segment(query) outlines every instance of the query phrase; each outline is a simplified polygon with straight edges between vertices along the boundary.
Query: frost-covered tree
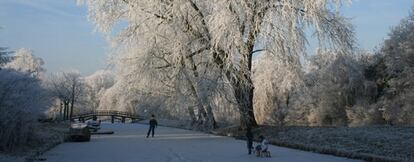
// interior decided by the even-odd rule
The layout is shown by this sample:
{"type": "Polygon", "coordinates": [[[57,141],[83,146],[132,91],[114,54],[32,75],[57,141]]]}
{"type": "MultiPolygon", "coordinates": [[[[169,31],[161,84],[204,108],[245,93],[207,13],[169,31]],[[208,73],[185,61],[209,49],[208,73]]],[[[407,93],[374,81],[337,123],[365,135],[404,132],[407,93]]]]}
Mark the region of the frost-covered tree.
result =
{"type": "Polygon", "coordinates": [[[4,65],[5,64],[10,61],[10,57],[9,55],[14,52],[12,51],[8,51],[7,49],[9,48],[1,47],[0,48],[0,71],[4,65]]]}
{"type": "Polygon", "coordinates": [[[302,84],[302,72],[300,67],[294,67],[298,64],[288,64],[284,62],[280,62],[272,61],[271,57],[266,52],[256,59],[253,63],[253,82],[255,87],[254,92],[254,107],[256,118],[259,123],[266,124],[273,124],[284,125],[286,119],[291,107],[292,97],[296,91],[302,84]]]}
{"type": "Polygon", "coordinates": [[[414,7],[410,12],[408,17],[402,20],[399,25],[393,28],[389,35],[389,37],[384,43],[380,53],[381,58],[377,60],[376,64],[373,65],[376,71],[376,81],[379,87],[381,87],[378,100],[377,106],[383,110],[383,114],[385,119],[392,124],[410,125],[414,125],[414,104],[413,100],[414,94],[414,42],[413,43],[414,35],[414,7]]]}
{"type": "Polygon", "coordinates": [[[1,129],[0,134],[0,151],[12,151],[15,149],[27,144],[32,139],[36,136],[35,132],[37,119],[44,116],[44,111],[51,105],[51,100],[50,93],[41,80],[41,74],[44,70],[42,66],[43,64],[42,59],[34,56],[30,50],[24,49],[20,49],[17,51],[15,56],[9,56],[12,52],[6,50],[6,48],[0,48],[0,75],[0,125],[1,129]]]}
{"type": "Polygon", "coordinates": [[[23,73],[30,75],[34,77],[40,78],[45,69],[42,67],[44,63],[42,59],[33,55],[33,51],[29,49],[23,48],[21,48],[16,51],[10,62],[8,62],[5,66],[5,68],[9,68],[14,69],[23,73]]]}
{"type": "Polygon", "coordinates": [[[85,84],[84,96],[84,100],[86,101],[88,106],[86,106],[92,110],[96,110],[99,108],[99,104],[105,91],[112,86],[113,86],[114,82],[114,77],[112,73],[112,72],[104,70],[99,70],[97,71],[91,75],[84,78],[85,84]]]}
{"type": "Polygon", "coordinates": [[[1,129],[0,134],[0,151],[11,151],[20,146],[26,145],[33,135],[37,119],[38,119],[51,103],[50,97],[47,90],[39,79],[20,72],[13,69],[1,69],[0,73],[0,125],[1,129]]]}
{"type": "MultiPolygon", "coordinates": [[[[116,60],[115,64],[117,65],[116,80],[115,85],[108,90],[104,97],[113,98],[109,100],[105,99],[104,102],[112,102],[104,105],[116,104],[111,108],[119,108],[119,110],[137,112],[143,114],[147,114],[151,112],[157,112],[158,116],[168,116],[163,112],[170,111],[173,115],[176,110],[176,101],[180,100],[180,95],[186,95],[187,87],[179,86],[182,85],[189,84],[188,79],[186,79],[184,75],[174,75],[172,71],[175,67],[162,67],[162,63],[166,63],[162,58],[164,57],[159,48],[151,49],[151,57],[137,57],[134,52],[127,53],[116,60]],[[184,79],[180,82],[178,78],[184,79]],[[152,98],[155,101],[151,101],[152,98]],[[161,110],[165,108],[166,110],[161,110]]],[[[187,101],[190,102],[193,100],[191,96],[187,96],[187,101]]],[[[181,117],[187,117],[187,113],[181,113],[181,117]]]]}
{"type": "Polygon", "coordinates": [[[334,48],[343,52],[351,52],[353,45],[353,33],[350,24],[339,14],[338,9],[343,2],[339,0],[332,1],[326,0],[292,1],[278,0],[261,1],[257,0],[244,1],[234,0],[214,0],[210,1],[194,0],[139,1],[127,0],[118,1],[108,0],[99,1],[91,0],[79,0],[89,7],[89,17],[96,25],[99,30],[110,35],[112,29],[117,23],[127,21],[128,27],[121,31],[115,39],[115,46],[123,53],[124,49],[135,50],[135,58],[144,58],[140,55],[151,56],[150,48],[162,48],[166,61],[162,66],[173,66],[176,71],[171,74],[177,74],[182,69],[191,69],[186,75],[193,75],[192,79],[197,78],[191,70],[194,65],[191,60],[196,60],[194,56],[202,56],[203,60],[197,60],[201,62],[207,62],[207,70],[216,70],[231,87],[230,91],[236,102],[240,115],[240,123],[242,127],[257,125],[253,111],[253,99],[254,89],[251,78],[253,56],[256,52],[265,50],[271,56],[270,60],[285,62],[289,64],[298,63],[298,57],[305,52],[307,39],[304,30],[313,29],[321,47],[326,48],[334,48]]]}
{"type": "Polygon", "coordinates": [[[344,54],[333,51],[325,51],[319,50],[316,55],[312,56],[306,70],[307,71],[305,80],[308,90],[310,91],[309,95],[310,104],[314,106],[310,109],[309,120],[310,124],[315,125],[344,126],[348,125],[349,120],[347,114],[347,110],[357,104],[357,99],[364,97],[364,79],[363,70],[358,61],[355,55],[344,54]]]}
{"type": "Polygon", "coordinates": [[[75,71],[70,71],[68,72],[60,72],[55,74],[50,77],[49,82],[50,89],[54,96],[61,100],[61,105],[65,107],[61,107],[59,111],[63,113],[62,119],[70,119],[73,115],[74,110],[74,106],[79,99],[83,92],[83,85],[84,85],[83,81],[79,72],[75,71]]]}
{"type": "Polygon", "coordinates": [[[310,96],[315,106],[310,117],[311,123],[315,125],[330,125],[343,126],[347,125],[348,121],[346,114],[346,106],[349,106],[353,104],[353,96],[349,96],[354,92],[351,92],[359,89],[360,77],[352,77],[354,76],[358,76],[358,67],[355,67],[354,60],[348,58],[349,56],[341,54],[337,54],[331,51],[320,51],[311,59],[310,70],[311,72],[307,74],[307,84],[311,92],[310,96]]]}
{"type": "Polygon", "coordinates": [[[34,56],[32,51],[27,49],[19,49],[14,56],[9,55],[15,52],[8,51],[7,48],[0,48],[0,128],[0,152],[12,152],[18,149],[26,147],[31,144],[38,139],[39,135],[38,130],[38,119],[43,118],[48,107],[50,107],[52,103],[52,97],[49,90],[44,83],[42,79],[42,74],[46,70],[42,67],[43,63],[42,59],[34,56]]]}

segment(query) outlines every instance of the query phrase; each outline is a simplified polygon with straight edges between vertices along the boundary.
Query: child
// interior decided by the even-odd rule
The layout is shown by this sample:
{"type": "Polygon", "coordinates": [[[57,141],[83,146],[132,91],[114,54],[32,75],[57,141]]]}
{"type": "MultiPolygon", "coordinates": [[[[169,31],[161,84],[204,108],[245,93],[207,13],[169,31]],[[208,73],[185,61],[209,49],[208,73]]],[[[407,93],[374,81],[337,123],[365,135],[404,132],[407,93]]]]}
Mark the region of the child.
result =
{"type": "Polygon", "coordinates": [[[261,135],[259,136],[260,144],[256,146],[256,156],[263,156],[270,157],[270,152],[268,150],[268,143],[269,143],[267,139],[263,138],[265,137],[261,135]]]}
{"type": "Polygon", "coordinates": [[[267,139],[263,138],[265,137],[261,135],[260,137],[259,135],[259,137],[261,144],[260,143],[261,147],[261,151],[263,152],[267,152],[268,147],[268,143],[269,143],[267,139]]]}
{"type": "Polygon", "coordinates": [[[255,148],[255,153],[258,158],[260,155],[261,150],[261,146],[259,143],[255,148]]]}

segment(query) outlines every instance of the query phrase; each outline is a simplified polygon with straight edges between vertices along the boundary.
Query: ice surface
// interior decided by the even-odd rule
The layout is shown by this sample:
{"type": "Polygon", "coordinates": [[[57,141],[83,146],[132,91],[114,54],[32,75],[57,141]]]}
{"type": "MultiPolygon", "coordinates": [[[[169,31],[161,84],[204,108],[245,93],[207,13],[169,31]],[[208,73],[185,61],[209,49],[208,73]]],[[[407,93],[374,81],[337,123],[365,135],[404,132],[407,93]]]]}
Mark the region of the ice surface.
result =
{"type": "Polygon", "coordinates": [[[182,162],[263,162],[271,161],[286,162],[304,162],[308,161],[329,162],[344,162],[359,161],[355,160],[332,156],[273,146],[268,146],[273,156],[270,158],[260,158],[247,154],[246,142],[241,140],[235,140],[234,138],[217,136],[194,131],[165,127],[160,127],[156,128],[156,134],[154,138],[146,138],[146,134],[148,126],[140,124],[119,124],[102,123],[102,130],[114,130],[116,134],[108,135],[93,135],[90,142],[69,143],[65,143],[58,146],[45,153],[43,157],[49,161],[70,162],[91,162],[95,161],[104,162],[182,162]]]}

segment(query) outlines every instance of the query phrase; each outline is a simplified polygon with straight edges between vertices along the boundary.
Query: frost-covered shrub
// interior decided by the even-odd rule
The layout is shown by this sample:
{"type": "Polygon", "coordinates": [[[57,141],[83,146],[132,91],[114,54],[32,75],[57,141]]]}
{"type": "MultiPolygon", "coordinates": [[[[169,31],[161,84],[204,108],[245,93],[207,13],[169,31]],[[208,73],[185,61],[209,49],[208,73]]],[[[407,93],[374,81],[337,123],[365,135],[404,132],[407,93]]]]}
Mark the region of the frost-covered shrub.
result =
{"type": "Polygon", "coordinates": [[[22,145],[26,144],[33,134],[37,120],[36,120],[47,107],[50,101],[47,94],[47,90],[42,85],[41,81],[26,74],[21,73],[11,69],[2,69],[0,72],[0,126],[1,129],[0,134],[0,150],[5,151],[10,151],[22,145]]]}
{"type": "Polygon", "coordinates": [[[357,101],[364,98],[364,80],[363,71],[355,55],[338,53],[333,51],[318,51],[318,53],[311,58],[306,70],[305,82],[309,97],[304,98],[309,101],[304,103],[312,105],[309,116],[309,122],[311,125],[334,126],[346,126],[350,121],[346,110],[350,107],[352,107],[357,104],[357,101]]]}
{"type": "Polygon", "coordinates": [[[257,122],[261,124],[274,124],[283,125],[286,121],[290,112],[294,110],[292,104],[296,99],[291,100],[295,95],[296,89],[298,89],[302,82],[300,67],[298,63],[294,63],[292,62],[288,63],[281,59],[280,61],[272,61],[268,53],[264,53],[257,58],[253,63],[253,83],[255,87],[254,92],[254,111],[257,122]]]}
{"type": "Polygon", "coordinates": [[[371,105],[359,103],[351,107],[347,107],[346,111],[349,122],[348,126],[367,126],[372,125],[383,124],[383,120],[381,114],[382,113],[378,110],[378,106],[375,104],[371,105]]]}
{"type": "Polygon", "coordinates": [[[385,42],[379,53],[380,58],[372,66],[376,68],[376,74],[375,78],[378,86],[381,87],[376,104],[383,110],[383,117],[389,124],[408,125],[414,125],[414,102],[413,98],[414,94],[414,19],[414,7],[408,17],[402,20],[398,26],[394,27],[390,34],[388,39],[385,42]]]}
{"type": "Polygon", "coordinates": [[[385,89],[385,94],[380,99],[378,104],[382,106],[384,119],[390,124],[407,125],[414,125],[414,82],[412,81],[414,77],[412,69],[411,71],[405,71],[402,73],[411,73],[409,74],[404,74],[395,78],[393,78],[388,81],[389,87],[385,89]]]}

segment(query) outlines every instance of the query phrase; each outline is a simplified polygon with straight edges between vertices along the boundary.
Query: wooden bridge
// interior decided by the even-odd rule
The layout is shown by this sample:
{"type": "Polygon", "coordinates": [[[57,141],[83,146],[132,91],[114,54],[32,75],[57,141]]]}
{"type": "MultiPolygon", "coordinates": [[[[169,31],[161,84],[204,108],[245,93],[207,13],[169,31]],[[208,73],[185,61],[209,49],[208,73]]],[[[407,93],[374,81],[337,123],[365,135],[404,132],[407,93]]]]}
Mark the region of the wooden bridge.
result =
{"type": "Polygon", "coordinates": [[[138,120],[142,120],[145,118],[137,114],[133,113],[120,111],[106,110],[96,110],[98,111],[87,112],[75,115],[70,119],[73,120],[77,119],[82,122],[85,122],[85,120],[93,119],[96,120],[98,116],[107,116],[111,117],[111,122],[114,123],[114,120],[117,119],[121,120],[122,123],[126,122],[125,121],[125,119],[138,120]]]}

